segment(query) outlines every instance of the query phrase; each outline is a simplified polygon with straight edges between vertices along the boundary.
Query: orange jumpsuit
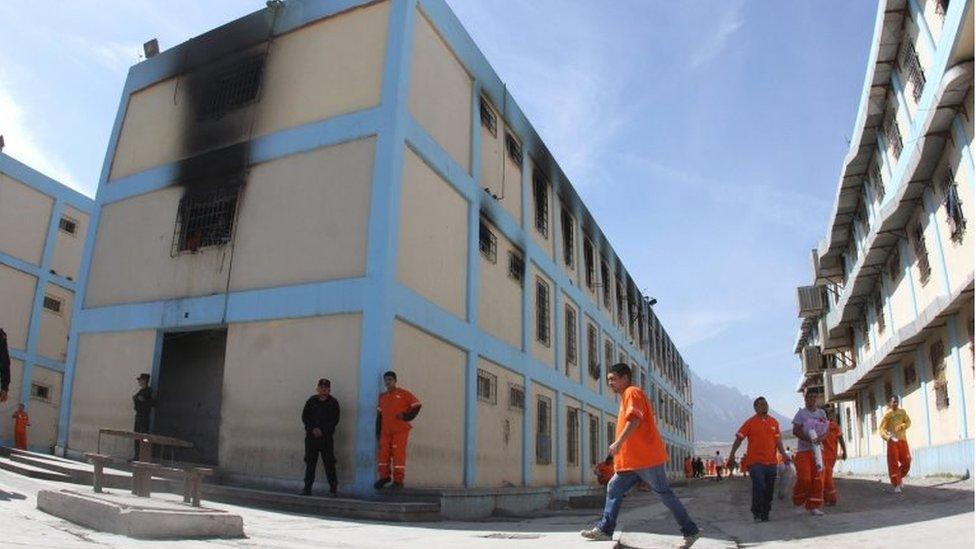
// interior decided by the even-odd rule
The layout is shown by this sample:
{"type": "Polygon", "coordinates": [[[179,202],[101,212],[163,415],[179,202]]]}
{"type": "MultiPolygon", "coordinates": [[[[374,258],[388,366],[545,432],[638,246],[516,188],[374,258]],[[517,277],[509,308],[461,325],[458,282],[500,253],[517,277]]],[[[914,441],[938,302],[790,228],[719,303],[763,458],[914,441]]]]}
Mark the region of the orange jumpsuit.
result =
{"type": "Polygon", "coordinates": [[[838,442],[838,438],[841,432],[838,424],[833,421],[829,421],[827,435],[825,436],[822,449],[824,465],[823,478],[824,502],[828,505],[833,505],[837,503],[838,498],[833,476],[833,468],[837,458],[838,442]]]}
{"type": "Polygon", "coordinates": [[[692,468],[691,459],[688,457],[686,457],[683,462],[684,472],[686,478],[692,478],[692,468]]]}
{"type": "Polygon", "coordinates": [[[13,413],[14,425],[14,434],[15,448],[26,450],[27,448],[27,428],[30,424],[28,415],[24,412],[19,410],[13,413]]]}
{"type": "Polygon", "coordinates": [[[411,426],[410,422],[396,417],[422,405],[414,395],[403,389],[397,388],[380,395],[378,409],[381,419],[380,435],[378,453],[378,475],[380,479],[390,479],[392,465],[392,476],[394,483],[402,484],[405,476],[405,467],[408,437],[411,426]]]}

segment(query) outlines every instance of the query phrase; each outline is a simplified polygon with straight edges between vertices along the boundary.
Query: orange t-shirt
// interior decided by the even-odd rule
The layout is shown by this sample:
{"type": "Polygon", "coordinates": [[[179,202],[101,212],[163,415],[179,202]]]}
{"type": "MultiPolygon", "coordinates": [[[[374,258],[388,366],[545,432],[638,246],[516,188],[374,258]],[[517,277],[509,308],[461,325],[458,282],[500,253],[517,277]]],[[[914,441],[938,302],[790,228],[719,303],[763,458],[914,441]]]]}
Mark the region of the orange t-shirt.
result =
{"type": "Polygon", "coordinates": [[[419,400],[410,392],[400,388],[396,388],[392,391],[380,393],[378,410],[381,415],[381,433],[395,433],[409,431],[412,427],[409,421],[405,421],[397,418],[396,416],[420,405],[419,400]]]}
{"type": "Polygon", "coordinates": [[[823,443],[822,450],[824,458],[836,460],[837,456],[838,442],[838,438],[841,432],[838,424],[833,421],[828,421],[828,430],[823,443]]]}
{"type": "Polygon", "coordinates": [[[614,470],[619,471],[637,470],[657,466],[666,462],[668,458],[664,443],[657,429],[654,414],[645,394],[637,387],[633,385],[625,389],[621,400],[616,427],[616,435],[618,439],[625,429],[629,420],[638,418],[639,422],[637,427],[623,444],[619,452],[614,457],[614,470]]]}
{"type": "Polygon", "coordinates": [[[26,428],[29,424],[29,418],[27,414],[23,412],[18,411],[13,414],[14,424],[14,429],[17,431],[21,431],[26,430],[26,428]]]}
{"type": "Polygon", "coordinates": [[[747,452],[742,461],[743,465],[747,467],[752,464],[771,465],[777,465],[777,442],[780,437],[780,428],[777,420],[771,416],[767,415],[763,417],[757,414],[746,420],[735,435],[739,438],[748,438],[747,452]]]}

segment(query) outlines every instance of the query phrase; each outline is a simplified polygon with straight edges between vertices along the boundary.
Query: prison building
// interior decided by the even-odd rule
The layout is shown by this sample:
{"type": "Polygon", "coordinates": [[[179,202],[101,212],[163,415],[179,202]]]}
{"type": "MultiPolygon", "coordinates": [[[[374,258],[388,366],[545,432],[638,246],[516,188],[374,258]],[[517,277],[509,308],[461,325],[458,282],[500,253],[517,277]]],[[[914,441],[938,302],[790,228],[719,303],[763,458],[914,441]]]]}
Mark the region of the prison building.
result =
{"type": "Polygon", "coordinates": [[[974,383],[973,298],[974,163],[973,158],[973,4],[969,0],[888,0],[880,1],[866,76],[850,149],[843,163],[827,234],[812,254],[814,284],[798,289],[800,328],[794,347],[804,369],[797,389],[812,387],[823,391],[827,403],[837,408],[850,459],[840,464],[848,472],[880,474],[886,472],[886,446],[878,431],[889,395],[897,395],[913,422],[906,436],[913,453],[912,474],[965,474],[973,464],[973,387],[974,383]]]}
{"type": "Polygon", "coordinates": [[[0,328],[6,332],[11,365],[11,382],[4,410],[9,410],[0,420],[0,444],[13,445],[13,426],[10,415],[19,403],[23,403],[31,418],[28,441],[31,449],[50,453],[55,445],[60,412],[63,405],[62,390],[63,377],[66,372],[68,339],[78,275],[93,204],[91,199],[42,174],[4,153],[0,153],[0,328]]]}
{"type": "Polygon", "coordinates": [[[336,441],[341,489],[371,492],[376,466],[374,421],[383,372],[390,369],[424,404],[410,437],[406,484],[433,487],[584,487],[596,482],[590,468],[605,457],[619,405],[604,382],[607,365],[626,361],[660,408],[657,421],[672,453],[672,475],[691,451],[689,369],[605,236],[500,79],[443,0],[295,1],[254,13],[134,65],[126,81],[96,197],[95,234],[84,254],[81,301],[71,338],[60,443],[70,455],[93,449],[98,427],[131,427],[136,374],[149,371],[160,402],[153,415],[153,432],[185,438],[196,446],[180,458],[215,465],[224,480],[285,486],[298,483],[304,469],[301,409],[319,378],[328,377],[343,410],[336,441]]]}

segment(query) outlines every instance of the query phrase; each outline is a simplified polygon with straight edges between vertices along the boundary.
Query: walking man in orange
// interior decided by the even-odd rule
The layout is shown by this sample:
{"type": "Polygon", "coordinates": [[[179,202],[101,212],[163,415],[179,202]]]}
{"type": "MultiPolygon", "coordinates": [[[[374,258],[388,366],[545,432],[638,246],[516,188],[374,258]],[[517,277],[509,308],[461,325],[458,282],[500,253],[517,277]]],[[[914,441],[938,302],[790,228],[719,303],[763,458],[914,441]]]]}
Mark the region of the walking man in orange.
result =
{"type": "Polygon", "coordinates": [[[411,422],[421,410],[421,403],[412,393],[397,387],[397,377],[394,371],[387,371],[383,377],[386,392],[382,393],[379,398],[377,425],[377,433],[379,438],[378,451],[378,479],[374,485],[374,489],[381,489],[391,481],[391,468],[392,472],[393,489],[403,488],[408,437],[411,427],[411,422]]]}
{"type": "Polygon", "coordinates": [[[833,477],[833,468],[837,459],[846,459],[846,444],[841,436],[841,431],[836,419],[836,408],[830,408],[827,413],[829,421],[828,424],[828,431],[823,444],[823,451],[824,469],[823,473],[824,491],[824,501],[825,505],[830,506],[836,505],[838,498],[837,492],[833,477]],[[838,448],[838,443],[842,452],[839,456],[837,452],[838,448]]]}
{"type": "Polygon", "coordinates": [[[25,411],[24,403],[20,403],[12,416],[14,423],[14,445],[16,449],[27,450],[27,428],[30,424],[28,415],[25,411]]]}
{"type": "Polygon", "coordinates": [[[889,475],[895,493],[902,493],[902,480],[909,472],[911,461],[911,457],[906,437],[906,431],[911,425],[911,421],[906,411],[900,408],[897,396],[891,395],[888,400],[889,409],[885,414],[880,424],[879,429],[882,438],[887,442],[887,459],[889,475]]]}
{"type": "Polygon", "coordinates": [[[800,409],[793,418],[793,433],[798,440],[798,449],[793,459],[796,469],[797,477],[793,492],[793,502],[795,506],[804,506],[811,515],[820,516],[824,514],[821,509],[823,502],[823,471],[817,466],[813,451],[813,444],[822,444],[822,440],[812,439],[809,433],[803,427],[807,421],[816,419],[826,422],[826,413],[818,407],[818,395],[808,388],[804,395],[805,407],[800,409]]]}
{"type": "Polygon", "coordinates": [[[742,467],[748,469],[752,482],[752,501],[751,510],[755,522],[767,522],[769,518],[777,473],[777,450],[785,456],[785,451],[782,443],[778,421],[768,414],[769,406],[765,398],[761,396],[754,400],[755,415],[746,420],[736,433],[736,438],[730,451],[728,461],[731,465],[735,460],[735,455],[743,440],[748,439],[747,453],[742,459],[742,467]]]}

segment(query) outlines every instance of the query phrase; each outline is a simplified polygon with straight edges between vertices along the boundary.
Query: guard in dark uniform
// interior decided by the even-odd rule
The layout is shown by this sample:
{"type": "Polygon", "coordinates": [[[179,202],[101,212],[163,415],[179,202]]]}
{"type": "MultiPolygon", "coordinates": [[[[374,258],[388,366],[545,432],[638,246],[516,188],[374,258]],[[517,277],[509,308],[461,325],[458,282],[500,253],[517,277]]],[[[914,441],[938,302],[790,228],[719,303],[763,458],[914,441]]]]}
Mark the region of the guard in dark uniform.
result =
{"type": "MultiPolygon", "coordinates": [[[[150,415],[152,408],[156,406],[156,401],[149,385],[150,375],[146,373],[138,375],[137,379],[140,389],[132,398],[135,411],[134,431],[140,433],[149,433],[150,427],[150,415]]],[[[134,459],[138,459],[139,441],[135,439],[134,444],[134,459]]]]}
{"type": "Polygon", "coordinates": [[[338,402],[331,394],[331,381],[324,378],[318,381],[315,395],[311,396],[306,402],[302,414],[302,420],[306,431],[305,444],[305,456],[306,468],[302,495],[310,495],[314,481],[319,456],[321,455],[330,488],[330,495],[335,496],[337,492],[337,481],[336,462],[334,454],[334,433],[340,417],[340,407],[338,402]]]}

